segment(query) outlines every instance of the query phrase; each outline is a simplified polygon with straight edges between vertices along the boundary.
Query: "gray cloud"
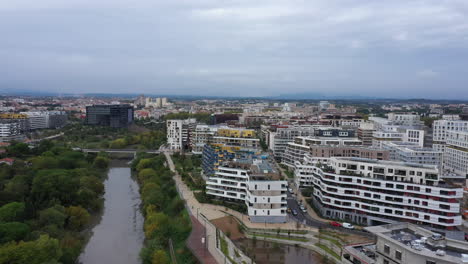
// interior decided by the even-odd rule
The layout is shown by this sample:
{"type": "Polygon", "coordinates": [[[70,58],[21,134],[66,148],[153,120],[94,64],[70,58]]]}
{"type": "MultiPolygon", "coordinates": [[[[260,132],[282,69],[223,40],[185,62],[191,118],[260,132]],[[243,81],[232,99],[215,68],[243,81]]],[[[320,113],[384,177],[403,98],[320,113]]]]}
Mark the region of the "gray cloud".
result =
{"type": "Polygon", "coordinates": [[[468,42],[468,0],[375,1],[365,0],[318,0],[314,1],[296,0],[223,1],[207,0],[160,1],[103,0],[99,1],[84,0],[0,1],[0,87],[70,92],[129,92],[250,96],[274,95],[287,92],[317,92],[334,95],[341,94],[402,97],[468,98],[465,86],[468,80],[466,63],[468,42]]]}

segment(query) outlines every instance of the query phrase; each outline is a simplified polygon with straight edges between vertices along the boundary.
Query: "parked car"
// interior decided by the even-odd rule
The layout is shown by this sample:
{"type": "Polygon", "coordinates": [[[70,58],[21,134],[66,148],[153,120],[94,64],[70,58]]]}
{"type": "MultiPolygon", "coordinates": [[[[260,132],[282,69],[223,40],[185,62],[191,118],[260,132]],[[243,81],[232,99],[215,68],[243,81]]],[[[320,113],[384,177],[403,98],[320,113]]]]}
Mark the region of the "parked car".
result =
{"type": "Polygon", "coordinates": [[[301,210],[305,209],[305,206],[302,204],[300,204],[300,208],[301,210]]]}
{"type": "Polygon", "coordinates": [[[355,228],[352,224],[348,223],[344,223],[341,225],[345,228],[350,229],[354,229],[355,228]]]}
{"type": "Polygon", "coordinates": [[[342,226],[341,223],[335,221],[331,221],[333,222],[330,222],[330,225],[337,227],[341,227],[342,226]]]}
{"type": "Polygon", "coordinates": [[[465,233],[465,240],[468,241],[468,233],[465,233]]]}
{"type": "Polygon", "coordinates": [[[289,188],[288,191],[292,194],[294,194],[294,192],[292,188],[289,188]]]}
{"type": "Polygon", "coordinates": [[[307,213],[307,209],[303,208],[301,208],[301,210],[303,213],[307,213]]]}
{"type": "Polygon", "coordinates": [[[287,208],[287,213],[291,213],[291,211],[292,213],[291,208],[287,208]]]}
{"type": "Polygon", "coordinates": [[[296,216],[298,215],[298,212],[294,209],[293,208],[292,213],[295,217],[296,216]]]}

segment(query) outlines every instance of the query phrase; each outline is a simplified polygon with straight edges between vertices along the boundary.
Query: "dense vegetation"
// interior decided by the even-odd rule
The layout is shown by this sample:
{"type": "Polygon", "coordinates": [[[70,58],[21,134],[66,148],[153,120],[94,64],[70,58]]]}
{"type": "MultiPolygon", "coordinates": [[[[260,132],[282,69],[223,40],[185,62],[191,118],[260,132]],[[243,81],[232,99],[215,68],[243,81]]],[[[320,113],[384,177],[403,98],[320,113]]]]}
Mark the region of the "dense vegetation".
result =
{"type": "Polygon", "coordinates": [[[157,130],[149,130],[142,126],[134,125],[128,128],[123,128],[119,129],[107,127],[95,126],[88,126],[81,123],[74,123],[76,124],[71,124],[64,128],[65,135],[63,140],[73,147],[90,148],[111,148],[120,149],[124,148],[141,149],[158,149],[166,140],[165,132],[161,129],[157,130]]]}
{"type": "Polygon", "coordinates": [[[194,113],[194,114],[186,112],[182,112],[178,113],[171,113],[164,116],[164,120],[175,119],[182,119],[195,118],[198,122],[207,123],[207,124],[210,122],[211,118],[211,113],[194,113]]]}
{"type": "Polygon", "coordinates": [[[191,253],[186,246],[185,242],[189,235],[191,230],[191,223],[190,218],[184,206],[184,202],[179,198],[176,188],[170,169],[164,166],[165,160],[164,155],[152,156],[145,154],[139,154],[132,164],[132,170],[136,173],[140,188],[142,203],[142,209],[145,219],[144,230],[146,239],[144,247],[141,252],[141,256],[143,264],[167,264],[171,263],[170,258],[169,244],[172,239],[175,255],[177,259],[177,263],[196,263],[196,261],[191,253]]]}
{"type": "Polygon", "coordinates": [[[184,182],[193,190],[203,190],[205,187],[205,182],[201,175],[201,168],[202,160],[200,155],[188,155],[190,156],[182,155],[178,154],[180,153],[175,153],[172,157],[175,167],[184,182]]]}
{"type": "Polygon", "coordinates": [[[16,159],[12,166],[5,164],[0,165],[0,263],[26,263],[30,264],[41,263],[75,263],[86,240],[82,232],[88,225],[91,215],[101,210],[104,188],[102,181],[109,161],[105,155],[87,155],[55,144],[49,141],[42,141],[37,147],[31,148],[23,143],[12,144],[7,150],[7,156],[16,159]]]}

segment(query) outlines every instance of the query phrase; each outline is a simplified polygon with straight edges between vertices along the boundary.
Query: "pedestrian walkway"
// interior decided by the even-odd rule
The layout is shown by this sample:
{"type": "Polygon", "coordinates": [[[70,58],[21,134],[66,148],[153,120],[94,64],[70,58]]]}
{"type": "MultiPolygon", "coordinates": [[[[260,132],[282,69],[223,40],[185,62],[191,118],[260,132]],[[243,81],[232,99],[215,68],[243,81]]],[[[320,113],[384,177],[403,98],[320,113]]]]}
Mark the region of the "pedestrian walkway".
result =
{"type": "Polygon", "coordinates": [[[203,243],[201,239],[206,237],[205,232],[205,227],[197,220],[198,219],[191,214],[192,231],[186,243],[189,248],[201,263],[206,264],[217,264],[217,262],[211,254],[206,247],[207,241],[203,241],[206,243],[203,243]]]}

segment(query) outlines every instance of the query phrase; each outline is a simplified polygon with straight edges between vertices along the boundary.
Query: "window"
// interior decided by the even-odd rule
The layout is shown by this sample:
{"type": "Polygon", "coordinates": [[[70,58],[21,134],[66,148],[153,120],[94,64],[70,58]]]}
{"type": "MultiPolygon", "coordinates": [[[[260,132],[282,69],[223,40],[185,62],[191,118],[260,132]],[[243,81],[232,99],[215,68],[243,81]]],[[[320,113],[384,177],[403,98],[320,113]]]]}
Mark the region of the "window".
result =
{"type": "Polygon", "coordinates": [[[389,254],[390,252],[390,247],[389,246],[385,244],[384,247],[384,253],[389,254]]]}
{"type": "Polygon", "coordinates": [[[401,260],[402,259],[402,255],[401,251],[396,250],[395,253],[395,257],[397,260],[401,260]]]}

